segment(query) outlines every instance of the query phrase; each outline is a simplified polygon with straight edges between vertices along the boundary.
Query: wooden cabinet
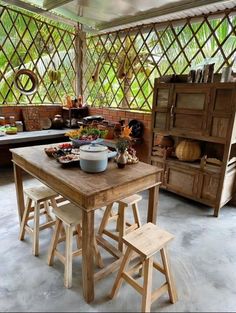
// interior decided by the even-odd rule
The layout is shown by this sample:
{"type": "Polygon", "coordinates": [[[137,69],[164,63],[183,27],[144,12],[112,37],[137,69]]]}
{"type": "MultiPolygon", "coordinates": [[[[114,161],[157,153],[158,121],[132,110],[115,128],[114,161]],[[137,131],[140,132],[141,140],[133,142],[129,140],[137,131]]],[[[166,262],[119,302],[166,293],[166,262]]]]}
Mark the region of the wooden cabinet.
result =
{"type": "Polygon", "coordinates": [[[156,79],[154,90],[153,109],[152,132],[152,145],[150,153],[150,161],[152,164],[162,168],[163,172],[162,178],[163,188],[208,205],[214,207],[214,215],[218,216],[220,208],[231,199],[235,192],[236,188],[236,116],[236,83],[209,83],[205,84],[169,83],[159,83],[156,79]],[[200,159],[195,162],[184,162],[180,161],[173,155],[167,158],[157,157],[155,151],[157,150],[155,135],[169,135],[175,140],[175,144],[184,139],[189,139],[198,140],[201,146],[202,153],[201,157],[207,156],[211,159],[218,159],[220,164],[207,166],[203,167],[200,159]]]}

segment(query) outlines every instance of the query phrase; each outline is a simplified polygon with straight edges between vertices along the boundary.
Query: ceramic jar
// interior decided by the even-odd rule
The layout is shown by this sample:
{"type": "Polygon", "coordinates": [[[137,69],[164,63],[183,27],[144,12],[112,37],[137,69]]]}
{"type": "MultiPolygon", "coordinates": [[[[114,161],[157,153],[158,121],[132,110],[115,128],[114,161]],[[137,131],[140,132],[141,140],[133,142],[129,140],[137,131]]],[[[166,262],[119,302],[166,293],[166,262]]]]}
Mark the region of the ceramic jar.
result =
{"type": "Polygon", "coordinates": [[[61,115],[57,114],[57,116],[56,114],[52,121],[52,128],[57,129],[62,129],[64,127],[64,123],[63,119],[61,115]]]}

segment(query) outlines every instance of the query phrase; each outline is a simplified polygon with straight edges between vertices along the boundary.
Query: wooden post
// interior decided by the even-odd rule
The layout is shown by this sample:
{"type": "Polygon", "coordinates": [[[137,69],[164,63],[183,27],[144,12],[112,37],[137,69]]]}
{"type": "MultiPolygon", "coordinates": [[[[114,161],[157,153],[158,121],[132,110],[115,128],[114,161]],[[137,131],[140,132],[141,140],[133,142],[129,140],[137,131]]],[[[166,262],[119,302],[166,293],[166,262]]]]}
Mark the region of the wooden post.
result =
{"type": "Polygon", "coordinates": [[[14,167],[14,174],[16,193],[18,209],[19,222],[21,223],[22,218],[24,213],[25,208],[24,199],[23,189],[22,174],[22,169],[19,167],[14,163],[13,165],[14,167]]]}
{"type": "Polygon", "coordinates": [[[79,23],[77,27],[76,38],[76,61],[75,65],[76,73],[76,89],[77,95],[82,95],[83,97],[83,83],[84,63],[84,58],[86,43],[86,33],[81,30],[81,27],[79,23]]]}
{"type": "Polygon", "coordinates": [[[88,212],[83,210],[82,215],[82,233],[83,231],[82,240],[82,263],[83,285],[83,291],[84,297],[87,303],[93,302],[94,298],[94,257],[93,259],[94,251],[94,244],[93,246],[94,238],[94,211],[90,211],[88,212]]]}

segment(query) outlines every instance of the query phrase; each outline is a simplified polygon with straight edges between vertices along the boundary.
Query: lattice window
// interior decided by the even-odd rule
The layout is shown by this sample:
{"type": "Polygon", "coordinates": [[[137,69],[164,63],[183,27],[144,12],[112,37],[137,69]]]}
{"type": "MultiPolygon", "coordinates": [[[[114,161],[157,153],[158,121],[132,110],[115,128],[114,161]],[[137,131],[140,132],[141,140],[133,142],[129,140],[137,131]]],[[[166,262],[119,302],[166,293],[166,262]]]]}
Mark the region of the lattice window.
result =
{"type": "Polygon", "coordinates": [[[153,87],[154,78],[169,74],[181,74],[188,73],[191,65],[195,65],[201,63],[208,58],[213,58],[215,65],[215,72],[220,72],[223,66],[232,65],[236,48],[236,23],[235,10],[222,12],[216,16],[206,16],[199,18],[189,18],[188,20],[171,22],[164,24],[157,23],[146,26],[94,36],[87,37],[87,46],[85,60],[85,70],[84,75],[85,79],[84,90],[88,103],[94,106],[103,106],[149,111],[152,105],[153,87]]]}
{"type": "Polygon", "coordinates": [[[0,5],[0,104],[26,104],[30,103],[35,104],[58,103],[62,103],[65,94],[75,94],[76,87],[75,84],[76,77],[75,70],[75,35],[74,30],[67,27],[62,28],[48,23],[43,20],[37,19],[31,16],[0,5]],[[14,73],[20,68],[25,68],[33,70],[38,76],[40,84],[37,92],[31,96],[25,96],[18,92],[14,86],[14,73]],[[51,69],[59,71],[62,79],[57,81],[51,81],[49,73],[51,69]]]}

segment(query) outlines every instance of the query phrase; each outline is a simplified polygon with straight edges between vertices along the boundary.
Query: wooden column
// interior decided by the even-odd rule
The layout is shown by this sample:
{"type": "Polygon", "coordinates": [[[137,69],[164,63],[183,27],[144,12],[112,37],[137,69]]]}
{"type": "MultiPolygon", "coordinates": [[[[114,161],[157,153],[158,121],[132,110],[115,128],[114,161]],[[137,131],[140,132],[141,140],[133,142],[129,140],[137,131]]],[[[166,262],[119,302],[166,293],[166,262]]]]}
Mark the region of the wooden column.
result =
{"type": "Polygon", "coordinates": [[[77,27],[76,38],[76,61],[75,65],[76,71],[76,87],[77,95],[83,95],[83,84],[84,78],[83,80],[84,66],[84,58],[86,46],[86,33],[82,31],[81,26],[79,23],[77,27]]]}

